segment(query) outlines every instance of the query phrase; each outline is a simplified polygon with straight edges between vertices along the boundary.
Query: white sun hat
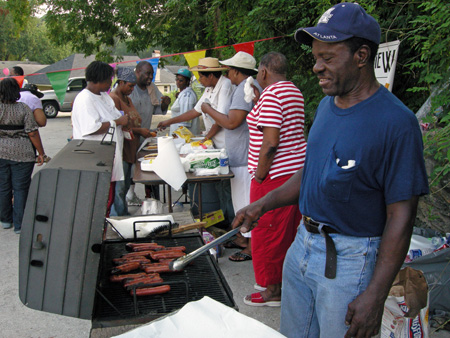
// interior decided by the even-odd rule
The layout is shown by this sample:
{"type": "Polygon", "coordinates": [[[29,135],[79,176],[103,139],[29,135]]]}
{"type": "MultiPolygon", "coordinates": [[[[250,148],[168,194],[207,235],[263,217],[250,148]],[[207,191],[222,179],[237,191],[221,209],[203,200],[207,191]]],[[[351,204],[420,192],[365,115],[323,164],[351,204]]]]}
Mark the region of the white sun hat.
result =
{"type": "Polygon", "coordinates": [[[252,70],[256,72],[258,72],[258,70],[254,67],[256,66],[256,62],[255,58],[251,55],[245,52],[241,51],[237,52],[233,57],[226,60],[220,61],[219,60],[220,64],[237,68],[240,68],[252,70]]]}

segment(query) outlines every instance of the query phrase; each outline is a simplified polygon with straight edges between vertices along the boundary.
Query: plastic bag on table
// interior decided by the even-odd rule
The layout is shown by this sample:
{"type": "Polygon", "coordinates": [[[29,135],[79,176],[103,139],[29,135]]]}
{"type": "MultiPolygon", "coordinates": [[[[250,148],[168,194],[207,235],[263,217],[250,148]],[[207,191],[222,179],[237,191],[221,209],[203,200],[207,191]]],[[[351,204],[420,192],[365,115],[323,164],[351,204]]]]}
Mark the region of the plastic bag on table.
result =
{"type": "Polygon", "coordinates": [[[143,202],[141,209],[142,215],[160,214],[163,213],[163,205],[161,201],[151,198],[146,198],[143,202]]]}
{"type": "Polygon", "coordinates": [[[194,137],[194,136],[190,130],[184,126],[181,126],[172,133],[174,134],[172,134],[174,138],[177,137],[184,139],[187,142],[185,143],[189,143],[192,137],[194,137]]]}
{"type": "Polygon", "coordinates": [[[195,168],[194,173],[195,176],[206,176],[219,175],[219,172],[220,168],[218,167],[214,168],[195,168]]]}

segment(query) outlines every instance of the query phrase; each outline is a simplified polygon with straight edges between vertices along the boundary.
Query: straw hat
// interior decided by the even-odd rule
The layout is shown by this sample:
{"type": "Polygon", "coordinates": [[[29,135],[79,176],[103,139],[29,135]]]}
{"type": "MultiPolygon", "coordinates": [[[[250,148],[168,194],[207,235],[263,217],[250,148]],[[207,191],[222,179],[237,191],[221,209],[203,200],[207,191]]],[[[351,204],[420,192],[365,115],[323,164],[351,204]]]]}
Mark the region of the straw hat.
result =
{"type": "Polygon", "coordinates": [[[218,60],[219,59],[210,57],[206,57],[199,60],[199,64],[196,66],[189,69],[192,71],[209,72],[213,72],[218,71],[227,70],[227,68],[220,65],[218,60]]]}
{"type": "Polygon", "coordinates": [[[246,69],[254,71],[257,73],[259,71],[254,67],[256,66],[256,62],[255,58],[251,55],[245,52],[241,51],[237,52],[233,57],[226,60],[220,61],[219,62],[224,65],[233,67],[246,69]]]}

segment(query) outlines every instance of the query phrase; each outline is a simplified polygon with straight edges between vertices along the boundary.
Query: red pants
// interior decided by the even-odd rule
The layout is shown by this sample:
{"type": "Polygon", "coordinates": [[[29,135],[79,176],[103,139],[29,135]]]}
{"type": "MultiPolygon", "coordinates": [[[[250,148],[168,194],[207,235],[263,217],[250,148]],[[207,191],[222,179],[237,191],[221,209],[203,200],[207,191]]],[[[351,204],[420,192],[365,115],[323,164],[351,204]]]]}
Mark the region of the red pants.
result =
{"type": "MultiPolygon", "coordinates": [[[[297,228],[300,223],[301,214],[297,205],[293,205],[276,209],[268,212],[261,217],[258,221],[258,226],[252,230],[252,258],[256,283],[265,287],[268,285],[281,283],[282,279],[282,271],[284,259],[287,251],[295,237],[297,228]]],[[[251,180],[250,199],[251,203],[259,199],[286,182],[292,175],[286,175],[272,179],[268,177],[259,185],[255,180],[251,180]]]]}
{"type": "Polygon", "coordinates": [[[106,215],[104,216],[109,217],[110,215],[111,208],[112,206],[114,201],[115,195],[115,188],[116,182],[114,181],[115,182],[110,182],[110,187],[108,199],[107,206],[106,215]]]}

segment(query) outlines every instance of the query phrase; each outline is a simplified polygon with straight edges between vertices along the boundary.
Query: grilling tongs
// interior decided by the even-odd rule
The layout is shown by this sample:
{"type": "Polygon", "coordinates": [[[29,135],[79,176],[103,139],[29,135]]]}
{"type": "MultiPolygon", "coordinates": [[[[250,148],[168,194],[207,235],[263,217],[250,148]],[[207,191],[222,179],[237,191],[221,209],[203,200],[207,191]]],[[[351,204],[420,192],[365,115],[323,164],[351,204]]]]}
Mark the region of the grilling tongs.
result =
{"type": "Polygon", "coordinates": [[[183,270],[185,266],[202,254],[208,250],[222,243],[233,236],[239,232],[241,226],[238,227],[228,232],[214,240],[206,244],[194,251],[190,253],[171,262],[170,262],[169,266],[170,270],[175,271],[179,271],[183,270]]]}

